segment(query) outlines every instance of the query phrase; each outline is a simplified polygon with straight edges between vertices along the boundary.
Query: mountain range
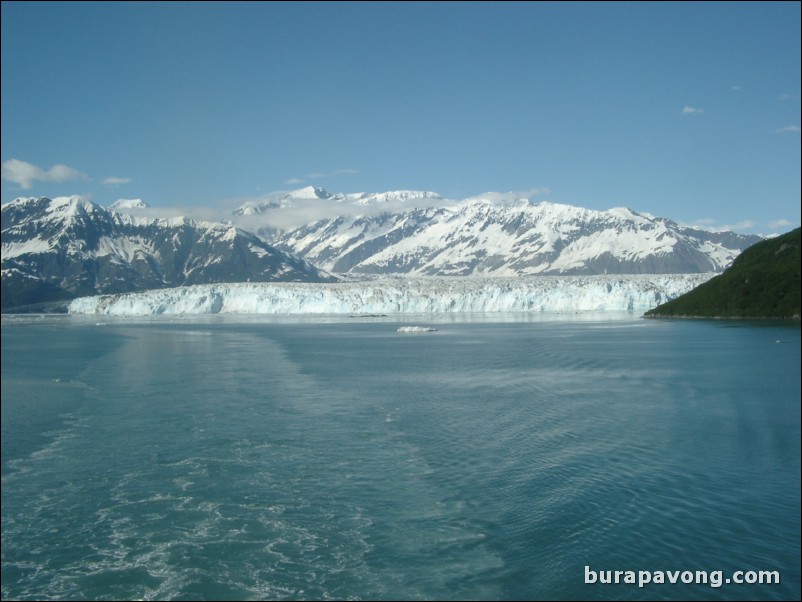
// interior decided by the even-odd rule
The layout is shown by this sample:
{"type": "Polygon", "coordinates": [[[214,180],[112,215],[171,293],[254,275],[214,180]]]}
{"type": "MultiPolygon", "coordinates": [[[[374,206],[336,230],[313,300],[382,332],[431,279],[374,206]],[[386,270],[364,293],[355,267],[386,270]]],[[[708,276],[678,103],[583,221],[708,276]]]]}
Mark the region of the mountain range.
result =
{"type": "Polygon", "coordinates": [[[741,251],[762,238],[728,232],[711,232],[683,227],[668,219],[649,216],[622,208],[600,211],[525,199],[478,197],[454,202],[432,192],[403,190],[380,193],[332,194],[321,188],[307,187],[266,200],[247,203],[235,210],[225,222],[209,222],[180,217],[161,219],[146,217],[147,205],[139,200],[118,201],[108,209],[79,197],[20,198],[2,206],[2,310],[40,309],[39,304],[104,293],[119,293],[196,284],[231,282],[320,282],[374,275],[417,276],[490,276],[701,273],[723,271],[741,251]]]}
{"type": "MultiPolygon", "coordinates": [[[[430,192],[405,191],[378,195],[331,195],[322,189],[310,187],[278,199],[281,210],[286,211],[295,202],[317,197],[319,203],[336,201],[341,214],[282,232],[262,232],[279,248],[299,256],[328,271],[349,274],[398,274],[406,276],[490,276],[620,274],[656,274],[716,272],[725,269],[742,250],[762,239],[758,236],[687,228],[665,218],[653,217],[624,208],[599,211],[546,202],[534,203],[526,199],[473,198],[458,202],[448,201],[430,192]]],[[[249,204],[236,212],[239,216],[276,210],[276,206],[249,204]]]]}
{"type": "Polygon", "coordinates": [[[2,206],[2,310],[103,293],[116,293],[213,282],[326,281],[333,278],[307,262],[273,247],[254,234],[229,224],[202,222],[186,218],[154,219],[137,217],[102,207],[79,197],[21,198],[2,206]]]}

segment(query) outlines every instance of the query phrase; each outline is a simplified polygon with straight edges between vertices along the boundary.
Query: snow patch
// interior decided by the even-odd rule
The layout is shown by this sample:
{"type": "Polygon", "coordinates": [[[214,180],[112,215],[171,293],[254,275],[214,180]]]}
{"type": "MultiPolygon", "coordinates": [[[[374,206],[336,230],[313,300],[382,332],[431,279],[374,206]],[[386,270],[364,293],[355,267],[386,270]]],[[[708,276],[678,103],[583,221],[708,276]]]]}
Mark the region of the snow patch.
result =
{"type": "Polygon", "coordinates": [[[27,254],[36,254],[49,252],[52,248],[52,241],[43,239],[37,236],[37,237],[18,242],[2,242],[2,256],[3,260],[18,257],[27,254]]]}

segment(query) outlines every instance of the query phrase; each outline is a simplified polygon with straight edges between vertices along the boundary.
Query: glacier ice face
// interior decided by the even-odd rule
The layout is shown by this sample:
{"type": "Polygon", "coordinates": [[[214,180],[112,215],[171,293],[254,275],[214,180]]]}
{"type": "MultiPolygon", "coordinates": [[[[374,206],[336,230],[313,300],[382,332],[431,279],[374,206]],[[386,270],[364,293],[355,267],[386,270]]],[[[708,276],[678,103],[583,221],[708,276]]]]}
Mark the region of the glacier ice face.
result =
{"type": "Polygon", "coordinates": [[[672,275],[560,276],[536,276],[516,278],[467,278],[397,279],[319,284],[303,283],[245,283],[209,284],[122,294],[106,295],[74,299],[69,308],[69,313],[132,316],[223,313],[288,315],[307,314],[439,314],[493,312],[551,312],[568,313],[598,311],[645,311],[685,293],[711,278],[715,274],[682,274],[672,275]]]}

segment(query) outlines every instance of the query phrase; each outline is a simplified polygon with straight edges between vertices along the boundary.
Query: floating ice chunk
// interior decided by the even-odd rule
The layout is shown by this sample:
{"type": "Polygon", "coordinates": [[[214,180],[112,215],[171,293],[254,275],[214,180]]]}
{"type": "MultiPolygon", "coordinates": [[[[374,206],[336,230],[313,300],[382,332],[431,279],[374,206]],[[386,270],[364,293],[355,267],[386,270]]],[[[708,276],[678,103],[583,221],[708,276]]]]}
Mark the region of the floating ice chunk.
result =
{"type": "Polygon", "coordinates": [[[402,326],[397,329],[397,332],[404,333],[414,333],[435,332],[438,330],[435,328],[420,326],[402,326]]]}

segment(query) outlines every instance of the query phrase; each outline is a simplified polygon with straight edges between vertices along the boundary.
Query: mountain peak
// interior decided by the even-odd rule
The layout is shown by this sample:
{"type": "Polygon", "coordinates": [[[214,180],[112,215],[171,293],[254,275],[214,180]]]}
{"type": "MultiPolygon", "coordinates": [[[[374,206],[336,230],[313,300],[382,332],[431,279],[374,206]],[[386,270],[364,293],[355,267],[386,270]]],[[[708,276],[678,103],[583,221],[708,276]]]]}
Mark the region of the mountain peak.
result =
{"type": "Polygon", "coordinates": [[[89,213],[94,213],[96,209],[100,209],[100,207],[91,201],[79,195],[70,195],[72,196],[55,197],[49,201],[49,205],[45,212],[71,218],[89,213]]]}
{"type": "Polygon", "coordinates": [[[328,199],[334,196],[321,187],[309,186],[290,192],[287,196],[300,199],[328,199]]]}

